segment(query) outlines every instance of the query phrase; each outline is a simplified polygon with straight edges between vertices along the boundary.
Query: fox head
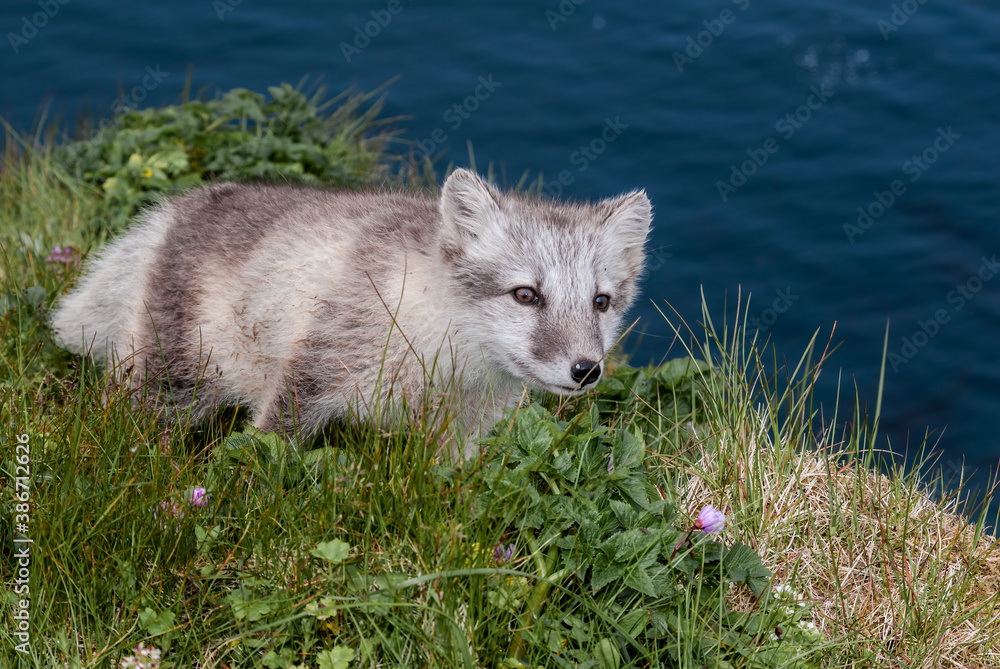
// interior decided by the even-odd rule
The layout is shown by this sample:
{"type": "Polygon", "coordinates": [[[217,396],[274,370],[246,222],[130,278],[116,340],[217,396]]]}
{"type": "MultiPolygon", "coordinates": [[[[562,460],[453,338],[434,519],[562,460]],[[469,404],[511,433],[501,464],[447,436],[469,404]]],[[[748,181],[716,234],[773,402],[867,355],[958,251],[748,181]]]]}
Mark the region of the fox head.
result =
{"type": "Polygon", "coordinates": [[[560,395],[577,395],[601,378],[604,357],[616,341],[624,314],[636,298],[636,280],[642,269],[652,207],[643,190],[591,204],[557,203],[499,191],[471,172],[459,169],[452,173],[443,186],[440,203],[442,222],[439,250],[452,278],[466,337],[479,346],[487,363],[529,383],[560,395]]]}

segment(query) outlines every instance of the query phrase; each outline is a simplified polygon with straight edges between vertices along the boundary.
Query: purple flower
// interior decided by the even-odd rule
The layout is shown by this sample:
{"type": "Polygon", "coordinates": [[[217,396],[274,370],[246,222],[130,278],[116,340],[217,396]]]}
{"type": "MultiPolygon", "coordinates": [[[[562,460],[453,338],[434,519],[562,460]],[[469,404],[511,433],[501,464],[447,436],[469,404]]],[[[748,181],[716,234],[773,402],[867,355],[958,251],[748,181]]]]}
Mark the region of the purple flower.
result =
{"type": "Polygon", "coordinates": [[[694,524],[694,529],[699,529],[706,533],[715,533],[721,531],[724,527],[726,519],[725,515],[720,511],[711,505],[707,505],[700,513],[694,524]]]}
{"type": "MultiPolygon", "coordinates": [[[[184,513],[178,502],[171,500],[165,500],[160,502],[159,507],[159,511],[163,513],[164,521],[169,518],[177,518],[181,519],[184,517],[184,513]]],[[[159,518],[156,507],[154,509],[154,518],[159,518]]],[[[161,526],[165,526],[165,522],[161,522],[161,526]]]]}
{"type": "Polygon", "coordinates": [[[55,246],[52,251],[46,262],[50,264],[58,264],[69,265],[78,263],[79,259],[79,255],[75,248],[70,246],[66,247],[55,246]]]}
{"type": "Polygon", "coordinates": [[[208,497],[206,489],[202,487],[196,487],[191,491],[189,500],[192,505],[196,507],[200,507],[206,505],[208,501],[208,497]]]}
{"type": "Polygon", "coordinates": [[[504,549],[503,544],[498,544],[494,551],[493,558],[496,564],[502,564],[508,561],[512,558],[514,549],[514,544],[512,543],[504,549]]]}

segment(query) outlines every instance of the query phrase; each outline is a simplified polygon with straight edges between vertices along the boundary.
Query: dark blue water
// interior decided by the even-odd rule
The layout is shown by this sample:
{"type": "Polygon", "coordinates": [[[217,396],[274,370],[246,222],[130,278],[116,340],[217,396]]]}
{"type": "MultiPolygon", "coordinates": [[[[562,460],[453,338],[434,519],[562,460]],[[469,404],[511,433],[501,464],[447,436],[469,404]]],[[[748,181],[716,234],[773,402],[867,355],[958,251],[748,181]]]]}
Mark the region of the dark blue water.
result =
{"type": "Polygon", "coordinates": [[[29,129],[44,102],[68,116],[82,110],[104,116],[120,93],[145,105],[176,102],[191,64],[195,86],[255,89],[310,75],[336,91],[353,85],[367,90],[399,76],[388,90],[387,113],[405,115],[406,136],[459,165],[467,165],[470,141],[480,168],[491,162],[513,183],[526,171],[543,174],[551,193],[593,199],[642,186],[655,204],[654,256],[644,304],[637,309],[647,333],[633,359],[660,359],[672,339],[651,303],[668,301],[693,324],[698,319],[701,289],[718,317],[738,293],[754,295],[749,312],[778,346],[779,355],[795,358],[817,328],[840,345],[820,381],[825,402],[832,403],[839,376],[874,407],[884,329],[891,322],[882,432],[896,450],[914,449],[930,426],[950,473],[964,464],[984,474],[1000,457],[1000,280],[993,259],[1000,249],[1000,7],[988,2],[790,2],[612,3],[604,0],[490,3],[426,2],[289,2],[186,0],[167,3],[49,0],[51,18],[41,15],[45,2],[18,0],[0,5],[2,79],[0,113],[21,129],[29,129]]]}

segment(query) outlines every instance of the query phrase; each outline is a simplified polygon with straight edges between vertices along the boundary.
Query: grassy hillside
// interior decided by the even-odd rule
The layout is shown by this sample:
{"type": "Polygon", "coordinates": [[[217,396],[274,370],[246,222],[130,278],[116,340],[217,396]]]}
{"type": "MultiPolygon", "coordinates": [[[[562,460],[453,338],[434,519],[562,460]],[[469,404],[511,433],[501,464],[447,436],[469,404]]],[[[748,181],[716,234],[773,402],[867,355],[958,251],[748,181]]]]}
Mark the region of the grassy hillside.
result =
{"type": "Polygon", "coordinates": [[[959,514],[961,494],[905,471],[872,449],[876,417],[812,407],[810,390],[825,356],[824,344],[813,342],[795,368],[771,366],[738,312],[692,332],[677,322],[679,358],[653,370],[618,365],[589,395],[561,405],[550,397],[534,397],[495,428],[478,460],[456,464],[439,459],[440,425],[451,409],[447,397],[421,407],[413,420],[389,430],[336,425],[306,451],[243,426],[237,413],[223,412],[206,428],[167,427],[89,363],[55,348],[45,319],[56,298],[76,280],[86,259],[152,197],[214,179],[293,180],[348,188],[393,181],[421,182],[370,96],[307,97],[284,85],[264,96],[246,91],[118,117],[86,141],[25,143],[9,135],[0,180],[0,483],[0,667],[846,667],[1000,667],[1000,562],[992,535],[959,514]]]}

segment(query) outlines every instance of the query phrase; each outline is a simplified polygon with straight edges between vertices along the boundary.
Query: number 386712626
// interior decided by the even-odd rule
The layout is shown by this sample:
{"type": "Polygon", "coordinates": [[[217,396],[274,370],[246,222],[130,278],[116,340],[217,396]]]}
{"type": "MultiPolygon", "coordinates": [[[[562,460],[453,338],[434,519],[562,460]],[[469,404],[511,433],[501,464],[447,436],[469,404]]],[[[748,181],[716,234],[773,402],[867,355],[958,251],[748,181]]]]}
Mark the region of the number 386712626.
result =
{"type": "Polygon", "coordinates": [[[15,477],[16,487],[14,496],[19,503],[15,505],[15,511],[18,515],[14,518],[16,523],[27,522],[29,493],[30,461],[29,438],[27,434],[22,433],[18,435],[15,450],[15,477]]]}

